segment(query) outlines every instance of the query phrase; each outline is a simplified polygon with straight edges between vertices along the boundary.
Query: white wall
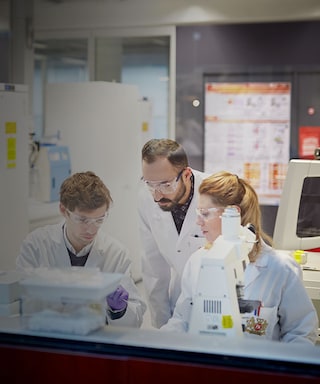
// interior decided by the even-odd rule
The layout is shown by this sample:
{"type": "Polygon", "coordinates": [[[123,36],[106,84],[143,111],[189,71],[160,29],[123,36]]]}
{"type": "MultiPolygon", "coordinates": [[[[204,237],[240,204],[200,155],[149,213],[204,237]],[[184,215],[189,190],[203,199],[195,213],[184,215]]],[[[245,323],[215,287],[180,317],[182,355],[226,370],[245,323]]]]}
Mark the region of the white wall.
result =
{"type": "Polygon", "coordinates": [[[114,203],[106,223],[107,231],[128,247],[134,262],[133,273],[135,279],[140,278],[140,241],[138,227],[137,198],[137,192],[141,174],[141,116],[138,91],[136,86],[116,83],[98,82],[88,82],[84,83],[70,83],[48,84],[46,96],[46,131],[49,136],[59,129],[61,133],[62,144],[69,145],[70,152],[72,173],[90,170],[95,172],[105,183],[110,190],[114,203]]]}

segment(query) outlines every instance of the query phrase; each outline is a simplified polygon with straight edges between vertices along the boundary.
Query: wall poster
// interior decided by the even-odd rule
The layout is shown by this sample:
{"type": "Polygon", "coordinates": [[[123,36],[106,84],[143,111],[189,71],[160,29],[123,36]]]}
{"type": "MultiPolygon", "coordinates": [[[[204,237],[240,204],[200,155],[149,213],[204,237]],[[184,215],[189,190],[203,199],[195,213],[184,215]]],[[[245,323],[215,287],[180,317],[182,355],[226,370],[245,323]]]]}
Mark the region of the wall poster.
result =
{"type": "Polygon", "coordinates": [[[315,149],[320,147],[320,127],[318,126],[303,126],[299,127],[299,158],[304,159],[314,159],[315,157],[315,149]]]}
{"type": "Polygon", "coordinates": [[[232,172],[249,181],[259,195],[260,205],[278,205],[286,173],[289,160],[291,101],[291,84],[287,82],[256,82],[230,83],[206,82],[205,87],[205,133],[204,156],[204,172],[212,173],[222,170],[232,172]]]}

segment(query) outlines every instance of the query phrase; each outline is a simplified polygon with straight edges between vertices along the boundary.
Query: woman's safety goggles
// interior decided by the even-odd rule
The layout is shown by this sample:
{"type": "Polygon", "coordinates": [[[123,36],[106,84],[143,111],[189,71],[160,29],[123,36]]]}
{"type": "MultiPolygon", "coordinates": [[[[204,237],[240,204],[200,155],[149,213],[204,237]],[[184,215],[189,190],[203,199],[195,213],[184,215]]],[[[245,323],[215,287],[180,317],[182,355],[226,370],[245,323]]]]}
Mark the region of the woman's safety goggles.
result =
{"type": "Polygon", "coordinates": [[[196,208],[196,213],[198,217],[205,221],[218,217],[218,214],[221,213],[222,209],[225,209],[220,207],[219,208],[215,207],[210,207],[212,208],[196,208]]]}

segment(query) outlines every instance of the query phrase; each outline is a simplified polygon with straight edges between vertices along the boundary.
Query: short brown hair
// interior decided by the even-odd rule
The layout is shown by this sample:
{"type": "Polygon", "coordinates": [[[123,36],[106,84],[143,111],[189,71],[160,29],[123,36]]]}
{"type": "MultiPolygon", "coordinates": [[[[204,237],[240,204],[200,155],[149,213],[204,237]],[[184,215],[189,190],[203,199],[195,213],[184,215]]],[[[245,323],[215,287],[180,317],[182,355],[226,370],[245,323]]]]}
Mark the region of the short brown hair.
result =
{"type": "Polygon", "coordinates": [[[112,200],[109,189],[105,185],[100,178],[91,171],[83,172],[76,173],[64,180],[60,188],[60,201],[65,207],[71,211],[73,211],[77,208],[83,211],[94,210],[106,205],[106,209],[108,210],[112,202],[112,200]]]}

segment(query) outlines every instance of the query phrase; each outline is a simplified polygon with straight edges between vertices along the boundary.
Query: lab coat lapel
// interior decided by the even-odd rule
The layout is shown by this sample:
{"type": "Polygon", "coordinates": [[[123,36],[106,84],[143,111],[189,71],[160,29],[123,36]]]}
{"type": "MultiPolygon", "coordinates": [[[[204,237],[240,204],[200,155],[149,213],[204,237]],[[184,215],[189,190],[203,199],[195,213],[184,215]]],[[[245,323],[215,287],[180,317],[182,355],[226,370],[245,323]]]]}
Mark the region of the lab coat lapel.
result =
{"type": "Polygon", "coordinates": [[[64,223],[61,223],[61,225],[56,225],[55,229],[52,232],[52,240],[53,248],[52,256],[54,259],[54,261],[52,265],[54,265],[58,268],[61,268],[70,267],[71,265],[70,259],[67,247],[64,240],[63,231],[63,227],[64,223]]]}
{"type": "Polygon", "coordinates": [[[158,234],[158,236],[164,240],[167,239],[166,244],[167,245],[171,244],[171,245],[176,243],[177,242],[178,234],[171,212],[162,211],[161,209],[157,207],[157,209],[154,215],[153,222],[154,220],[154,229],[158,234]]]}
{"type": "MultiPolygon", "coordinates": [[[[104,259],[103,255],[99,251],[99,247],[96,246],[96,244],[93,244],[93,246],[90,252],[86,263],[86,267],[94,267],[101,266],[103,263],[103,259],[104,259]]],[[[94,240],[97,241],[97,240],[98,239],[94,240]]]]}
{"type": "Polygon", "coordinates": [[[254,264],[251,263],[247,265],[245,272],[245,286],[247,287],[258,277],[260,273],[258,268],[257,268],[255,264],[254,264]]]}
{"type": "Polygon", "coordinates": [[[182,244],[180,243],[187,240],[189,236],[199,236],[199,238],[203,238],[200,228],[196,223],[197,218],[196,214],[196,210],[198,203],[199,194],[198,192],[199,186],[205,176],[199,174],[193,170],[194,178],[194,195],[192,199],[185,218],[181,231],[178,244],[177,245],[179,248],[182,244]]]}
{"type": "Polygon", "coordinates": [[[182,226],[179,238],[177,245],[179,247],[181,246],[181,242],[185,242],[190,235],[202,234],[201,233],[196,223],[196,215],[195,213],[196,203],[195,199],[192,199],[182,226]]]}
{"type": "Polygon", "coordinates": [[[266,255],[262,254],[255,263],[249,263],[246,268],[245,273],[245,286],[248,287],[259,276],[261,272],[260,272],[262,268],[266,268],[268,267],[267,263],[268,259],[266,255]]]}

